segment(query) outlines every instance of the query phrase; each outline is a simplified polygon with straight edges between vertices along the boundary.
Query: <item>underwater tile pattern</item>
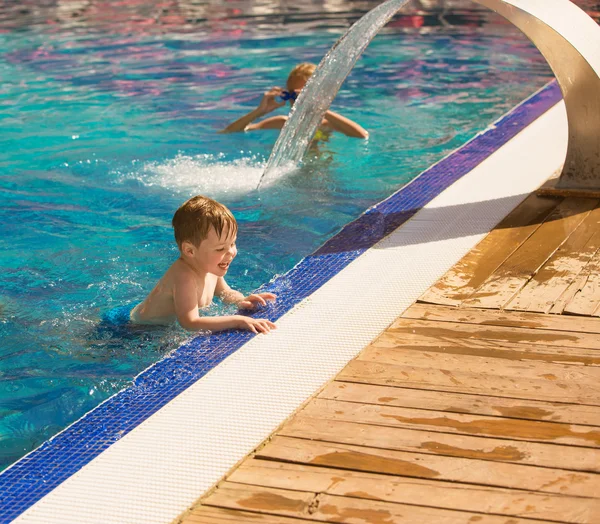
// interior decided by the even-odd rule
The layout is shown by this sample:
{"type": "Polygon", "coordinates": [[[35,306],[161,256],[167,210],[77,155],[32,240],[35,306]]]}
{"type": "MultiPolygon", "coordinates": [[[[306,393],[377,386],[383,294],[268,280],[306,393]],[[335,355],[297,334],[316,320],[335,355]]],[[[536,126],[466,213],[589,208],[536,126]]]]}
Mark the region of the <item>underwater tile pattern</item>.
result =
{"type": "MultiPolygon", "coordinates": [[[[227,332],[206,336],[198,336],[140,374],[131,386],[106,401],[81,419],[0,474],[0,524],[12,520],[184,391],[251,339],[253,335],[247,332],[227,332]]],[[[405,187],[384,201],[370,209],[287,273],[262,288],[278,293],[278,302],[254,314],[276,320],[318,289],[367,250],[409,219],[421,208],[448,187],[479,164],[561,99],[561,93],[556,83],[551,83],[464,146],[427,170],[405,187]]]]}

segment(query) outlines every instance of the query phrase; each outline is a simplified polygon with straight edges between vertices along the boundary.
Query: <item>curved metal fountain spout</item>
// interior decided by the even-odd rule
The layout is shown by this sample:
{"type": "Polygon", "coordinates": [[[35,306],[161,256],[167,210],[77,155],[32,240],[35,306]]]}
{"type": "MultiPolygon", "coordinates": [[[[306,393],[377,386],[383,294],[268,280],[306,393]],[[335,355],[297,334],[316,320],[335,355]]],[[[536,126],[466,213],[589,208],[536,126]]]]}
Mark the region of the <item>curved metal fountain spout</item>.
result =
{"type": "MultiPolygon", "coordinates": [[[[568,0],[472,0],[501,15],[521,30],[536,46],[550,65],[562,90],[567,112],[569,135],[567,155],[561,176],[556,185],[557,190],[563,191],[600,193],[600,28],[584,11],[568,0]]],[[[302,92],[275,145],[259,186],[264,181],[274,180],[282,166],[297,164],[302,158],[324,115],[344,80],[365,48],[384,25],[409,0],[388,0],[366,14],[343,35],[324,58],[302,92]]]]}
{"type": "Polygon", "coordinates": [[[561,176],[556,185],[556,189],[600,191],[600,27],[584,11],[568,0],[472,0],[501,15],[521,30],[533,43],[543,55],[552,69],[560,86],[566,106],[569,134],[567,155],[561,176]]]}

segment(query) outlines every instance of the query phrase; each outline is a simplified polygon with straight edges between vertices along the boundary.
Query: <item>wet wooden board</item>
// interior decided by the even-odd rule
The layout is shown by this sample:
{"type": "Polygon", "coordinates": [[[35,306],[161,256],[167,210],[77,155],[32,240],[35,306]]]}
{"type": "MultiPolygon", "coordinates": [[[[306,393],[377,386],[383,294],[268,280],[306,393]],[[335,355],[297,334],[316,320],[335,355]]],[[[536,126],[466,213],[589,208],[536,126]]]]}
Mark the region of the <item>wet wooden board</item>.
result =
{"type": "Polygon", "coordinates": [[[594,257],[585,269],[581,278],[575,283],[576,291],[572,298],[565,307],[564,312],[579,315],[589,315],[600,316],[600,252],[596,252],[594,257]]]}
{"type": "Polygon", "coordinates": [[[499,309],[509,302],[514,296],[544,264],[586,218],[589,213],[597,204],[599,200],[589,199],[566,198],[552,213],[544,223],[531,236],[526,243],[522,244],[502,265],[489,276],[486,280],[462,305],[471,307],[499,309]]]}
{"type": "Polygon", "coordinates": [[[283,426],[277,435],[305,439],[317,439],[327,442],[356,445],[384,449],[470,459],[505,462],[584,472],[600,473],[600,454],[597,449],[573,447],[558,447],[554,444],[514,441],[494,438],[457,435],[412,429],[403,429],[301,416],[297,417],[283,426]]]}
{"type": "Polygon", "coordinates": [[[425,293],[420,297],[419,301],[457,306],[472,295],[483,283],[510,255],[538,229],[543,221],[562,200],[542,197],[531,195],[514,211],[506,218],[472,250],[425,293]]]}
{"type": "MultiPolygon", "coordinates": [[[[585,269],[577,276],[573,282],[563,293],[557,300],[552,307],[549,313],[556,315],[563,315],[565,309],[573,299],[574,297],[586,283],[587,277],[586,269],[585,269]]],[[[589,318],[587,317],[574,317],[566,315],[563,318],[589,318]]]]}
{"type": "Polygon", "coordinates": [[[327,385],[319,394],[318,398],[337,400],[359,403],[424,409],[467,414],[490,415],[512,419],[551,421],[600,427],[600,406],[592,406],[534,401],[530,399],[526,401],[499,397],[435,391],[342,382],[337,380],[327,385]]]}
{"type": "Polygon", "coordinates": [[[510,311],[487,309],[458,308],[432,304],[415,303],[403,313],[402,318],[432,321],[494,326],[548,330],[600,334],[600,319],[580,316],[573,316],[553,314],[541,314],[529,312],[510,311]]]}
{"type": "MultiPolygon", "coordinates": [[[[462,355],[492,359],[502,359],[517,362],[536,362],[561,365],[565,371],[571,367],[591,366],[597,369],[600,365],[600,353],[596,350],[573,350],[569,348],[563,348],[539,346],[529,347],[524,345],[504,343],[499,344],[492,343],[476,344],[453,345],[446,343],[438,346],[413,344],[390,348],[383,350],[379,344],[374,344],[372,348],[394,355],[400,352],[416,352],[439,353],[462,355]]],[[[539,366],[540,371],[545,366],[539,366]]],[[[547,368],[550,373],[551,368],[547,368]]]]}
{"type": "Polygon", "coordinates": [[[462,483],[377,474],[326,467],[263,460],[251,459],[235,470],[228,480],[239,484],[322,493],[397,503],[459,510],[573,523],[590,522],[593,516],[600,514],[600,501],[587,498],[567,496],[557,496],[534,492],[462,483]]]}
{"type": "MultiPolygon", "coordinates": [[[[576,230],[512,300],[505,305],[505,309],[514,310],[548,313],[560,297],[575,280],[600,248],[600,207],[593,210],[576,230]]],[[[600,289],[594,294],[600,301],[600,289]]]]}
{"type": "Polygon", "coordinates": [[[526,377],[512,378],[491,374],[483,362],[479,368],[465,371],[460,363],[451,369],[435,367],[434,369],[429,368],[359,360],[351,361],[338,376],[342,381],[423,389],[461,393],[478,394],[526,400],[530,399],[549,402],[563,402],[596,406],[600,405],[599,385],[594,385],[595,391],[589,391],[588,387],[572,382],[555,381],[552,376],[539,379],[526,377]]]}
{"type": "Polygon", "coordinates": [[[600,448],[600,430],[592,427],[548,422],[530,421],[478,415],[457,414],[430,410],[354,403],[327,399],[315,399],[300,412],[302,416],[377,425],[466,435],[487,436],[533,442],[543,442],[600,448]]]}
{"type": "MultiPolygon", "coordinates": [[[[398,365],[450,371],[457,370],[515,379],[516,383],[521,378],[543,379],[557,383],[559,388],[566,390],[573,387],[579,390],[587,388],[592,397],[600,398],[600,367],[596,365],[571,365],[571,363],[549,362],[545,361],[546,355],[542,355],[545,359],[523,358],[540,355],[536,352],[515,351],[511,358],[510,352],[504,348],[498,349],[444,346],[440,348],[429,346],[422,349],[383,348],[373,345],[364,350],[356,359],[366,361],[388,363],[398,365]]],[[[558,360],[564,357],[557,355],[549,355],[546,357],[558,360]]]]}
{"type": "Polygon", "coordinates": [[[297,517],[292,518],[262,513],[234,510],[202,505],[193,509],[186,515],[175,521],[175,524],[300,524],[315,521],[302,519],[297,517]]]}
{"type": "Polygon", "coordinates": [[[229,482],[225,482],[203,503],[221,507],[246,510],[252,510],[275,515],[291,516],[298,515],[319,522],[341,522],[351,524],[377,523],[386,524],[398,523],[433,522],[441,524],[462,524],[466,522],[475,522],[483,524],[517,524],[521,522],[541,522],[535,520],[488,515],[403,504],[390,503],[381,501],[306,492],[246,485],[229,482]]]}
{"type": "Polygon", "coordinates": [[[532,345],[556,346],[565,348],[600,349],[600,336],[594,333],[569,332],[555,330],[535,329],[486,325],[482,326],[460,323],[427,321],[398,318],[384,334],[388,338],[396,336],[399,342],[404,343],[414,340],[420,341],[424,338],[432,339],[432,344],[448,341],[455,344],[458,340],[487,340],[532,345]]]}
{"type": "Polygon", "coordinates": [[[376,350],[393,356],[403,352],[429,352],[503,359],[518,362],[530,361],[571,366],[592,366],[596,368],[600,365],[600,352],[596,350],[565,348],[554,346],[530,345],[491,340],[474,340],[457,337],[453,340],[448,339],[443,340],[412,334],[407,342],[387,331],[369,346],[369,350],[376,350]]]}
{"type": "MultiPolygon", "coordinates": [[[[290,462],[309,465],[330,467],[372,473],[386,474],[400,477],[450,481],[492,487],[526,490],[549,494],[559,494],[580,497],[596,497],[600,484],[600,475],[592,473],[555,468],[495,461],[474,457],[467,458],[462,455],[448,456],[373,447],[363,444],[344,443],[277,436],[256,454],[257,458],[290,462]]],[[[515,454],[514,450],[505,448],[483,456],[515,454]]],[[[354,441],[360,441],[359,437],[355,436],[354,441]]]]}

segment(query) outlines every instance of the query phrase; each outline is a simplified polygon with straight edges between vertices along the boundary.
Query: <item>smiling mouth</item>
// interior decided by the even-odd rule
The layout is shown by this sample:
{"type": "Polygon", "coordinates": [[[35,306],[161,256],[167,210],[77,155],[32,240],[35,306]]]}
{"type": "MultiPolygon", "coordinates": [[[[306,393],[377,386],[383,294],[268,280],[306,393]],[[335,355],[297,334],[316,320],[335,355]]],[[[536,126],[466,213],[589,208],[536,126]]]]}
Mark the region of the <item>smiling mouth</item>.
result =
{"type": "Polygon", "coordinates": [[[221,263],[217,265],[222,269],[226,269],[225,270],[229,268],[230,263],[221,263]]]}

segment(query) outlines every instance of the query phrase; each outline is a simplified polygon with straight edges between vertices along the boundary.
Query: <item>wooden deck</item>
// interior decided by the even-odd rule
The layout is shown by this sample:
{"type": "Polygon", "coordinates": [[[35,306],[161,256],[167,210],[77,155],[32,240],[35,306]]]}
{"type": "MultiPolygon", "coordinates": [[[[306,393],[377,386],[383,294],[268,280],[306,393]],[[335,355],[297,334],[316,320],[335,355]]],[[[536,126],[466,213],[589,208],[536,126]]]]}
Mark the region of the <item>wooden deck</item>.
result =
{"type": "Polygon", "coordinates": [[[413,305],[268,440],[177,522],[185,524],[334,522],[386,524],[399,523],[500,523],[539,522],[600,523],[600,228],[599,200],[540,198],[532,195],[413,305]]]}

